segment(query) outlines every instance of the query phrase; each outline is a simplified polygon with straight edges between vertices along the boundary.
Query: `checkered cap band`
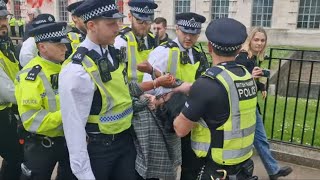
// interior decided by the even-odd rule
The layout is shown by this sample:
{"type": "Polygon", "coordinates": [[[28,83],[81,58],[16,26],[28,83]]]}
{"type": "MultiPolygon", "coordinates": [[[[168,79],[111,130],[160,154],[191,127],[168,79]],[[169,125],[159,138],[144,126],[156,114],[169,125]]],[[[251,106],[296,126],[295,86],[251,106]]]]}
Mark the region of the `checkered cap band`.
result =
{"type": "Polygon", "coordinates": [[[131,7],[131,11],[142,14],[146,14],[153,15],[154,13],[154,9],[147,8],[149,7],[147,6],[143,8],[139,7],[131,7]]]}
{"type": "Polygon", "coordinates": [[[66,36],[67,35],[65,31],[61,30],[59,31],[46,33],[37,35],[35,35],[35,42],[38,42],[46,40],[61,38],[66,36]]]}
{"type": "Polygon", "coordinates": [[[220,50],[220,51],[224,51],[231,52],[239,49],[240,47],[241,49],[241,44],[236,46],[228,47],[224,47],[216,44],[210,41],[210,42],[214,48],[220,50]]]}
{"type": "Polygon", "coordinates": [[[117,10],[117,6],[114,4],[110,4],[102,7],[100,7],[89,12],[82,15],[81,14],[81,18],[85,21],[86,21],[95,17],[98,17],[105,13],[109,11],[116,10],[117,10]]]}
{"type": "Polygon", "coordinates": [[[6,4],[3,0],[0,0],[0,8],[3,9],[7,9],[6,4]]]}
{"type": "Polygon", "coordinates": [[[129,108],[122,112],[118,114],[113,115],[105,116],[100,117],[100,121],[103,122],[112,122],[120,120],[125,117],[131,114],[133,111],[132,107],[129,108]]]}
{"type": "Polygon", "coordinates": [[[189,20],[179,20],[177,21],[177,25],[185,27],[193,28],[197,29],[201,29],[201,27],[202,23],[200,22],[196,22],[193,18],[189,20]]]}

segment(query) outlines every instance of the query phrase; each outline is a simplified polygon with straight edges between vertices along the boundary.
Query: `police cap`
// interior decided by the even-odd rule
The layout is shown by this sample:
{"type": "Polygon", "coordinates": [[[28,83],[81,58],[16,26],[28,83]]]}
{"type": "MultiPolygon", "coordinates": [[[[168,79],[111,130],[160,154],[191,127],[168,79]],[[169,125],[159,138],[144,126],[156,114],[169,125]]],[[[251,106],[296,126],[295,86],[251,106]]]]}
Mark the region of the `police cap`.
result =
{"type": "Polygon", "coordinates": [[[207,19],[203,16],[195,13],[190,12],[188,13],[181,13],[176,15],[176,23],[181,31],[191,34],[200,34],[201,32],[202,22],[203,24],[206,20],[207,19]]]}
{"type": "Polygon", "coordinates": [[[0,1],[0,17],[6,17],[7,15],[11,15],[7,9],[7,5],[6,7],[7,1],[1,0],[0,1]]]}
{"type": "Polygon", "coordinates": [[[53,15],[49,14],[40,14],[32,21],[32,25],[34,28],[42,25],[47,24],[54,23],[55,21],[55,19],[53,15]]]}
{"type": "Polygon", "coordinates": [[[44,42],[63,43],[70,43],[70,41],[67,36],[66,29],[67,22],[55,22],[54,23],[44,24],[32,29],[30,32],[30,36],[34,36],[35,40],[36,43],[40,42],[44,42]]]}
{"type": "Polygon", "coordinates": [[[246,27],[241,23],[238,21],[231,18],[222,18],[211,21],[208,26],[205,33],[207,38],[215,49],[222,51],[229,52],[234,51],[240,48],[241,48],[241,46],[245,41],[247,37],[246,27]]]}
{"type": "Polygon", "coordinates": [[[128,4],[130,7],[130,11],[132,15],[136,18],[140,20],[149,21],[153,21],[154,17],[154,8],[155,10],[158,6],[157,4],[150,0],[131,0],[128,4]]]}
{"type": "Polygon", "coordinates": [[[98,18],[119,19],[125,17],[123,14],[119,13],[117,6],[115,3],[115,0],[86,0],[80,5],[76,8],[74,14],[80,17],[85,21],[83,22],[87,22],[90,20],[97,18],[98,18]]]}
{"type": "Polygon", "coordinates": [[[80,6],[84,1],[80,1],[72,3],[71,4],[67,6],[67,11],[69,11],[72,15],[76,15],[76,16],[78,15],[74,14],[76,8],[80,6]]]}

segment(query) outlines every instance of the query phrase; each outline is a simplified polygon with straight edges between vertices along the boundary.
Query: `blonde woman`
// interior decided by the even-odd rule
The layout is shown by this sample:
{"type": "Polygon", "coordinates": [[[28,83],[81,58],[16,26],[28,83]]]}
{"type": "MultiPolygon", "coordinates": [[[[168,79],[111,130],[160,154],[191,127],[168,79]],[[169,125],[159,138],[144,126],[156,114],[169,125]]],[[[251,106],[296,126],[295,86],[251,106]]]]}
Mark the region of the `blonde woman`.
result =
{"type": "MultiPolygon", "coordinates": [[[[243,46],[243,48],[237,57],[236,60],[237,63],[245,66],[249,72],[252,72],[252,77],[257,78],[261,77],[264,75],[262,70],[259,66],[259,62],[263,60],[267,43],[267,35],[265,31],[262,27],[257,27],[252,30],[243,46]]],[[[277,178],[281,177],[286,176],[292,172],[292,168],[287,166],[281,167],[280,169],[278,162],[272,157],[267,139],[258,104],[257,103],[256,120],[256,129],[255,134],[254,145],[268,173],[271,180],[279,179],[277,178]]],[[[258,78],[256,82],[257,83],[258,89],[262,93],[262,97],[265,98],[267,94],[266,89],[264,84],[258,81],[258,78]]]]}

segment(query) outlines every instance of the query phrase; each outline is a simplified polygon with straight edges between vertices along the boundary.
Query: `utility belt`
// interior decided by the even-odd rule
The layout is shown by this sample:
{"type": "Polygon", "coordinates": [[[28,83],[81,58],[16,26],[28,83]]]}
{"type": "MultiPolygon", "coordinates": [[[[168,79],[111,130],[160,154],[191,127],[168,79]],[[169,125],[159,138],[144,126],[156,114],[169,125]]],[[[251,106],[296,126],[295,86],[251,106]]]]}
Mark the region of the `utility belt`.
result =
{"type": "Polygon", "coordinates": [[[50,137],[33,133],[27,132],[26,132],[25,136],[25,140],[29,140],[35,142],[40,142],[42,146],[46,148],[50,148],[54,146],[55,145],[66,144],[65,138],[64,136],[54,137],[50,137]]]}
{"type": "Polygon", "coordinates": [[[207,159],[205,164],[202,168],[198,176],[197,180],[248,180],[256,180],[259,178],[256,176],[252,176],[254,167],[254,162],[250,159],[249,159],[237,165],[233,165],[229,166],[225,165],[221,165],[216,163],[211,159],[207,159]]]}
{"type": "Polygon", "coordinates": [[[87,142],[90,143],[104,144],[108,144],[114,141],[116,141],[122,139],[131,135],[131,128],[128,129],[116,134],[109,134],[97,133],[87,132],[87,142]]]}

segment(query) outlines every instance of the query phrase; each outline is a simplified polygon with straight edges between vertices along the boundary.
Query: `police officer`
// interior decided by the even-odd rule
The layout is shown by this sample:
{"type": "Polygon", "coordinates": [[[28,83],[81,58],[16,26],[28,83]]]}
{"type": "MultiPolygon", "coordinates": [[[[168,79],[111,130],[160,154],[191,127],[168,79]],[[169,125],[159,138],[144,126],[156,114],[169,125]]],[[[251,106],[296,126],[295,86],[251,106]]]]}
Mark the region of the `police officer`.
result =
{"type": "Polygon", "coordinates": [[[142,82],[143,76],[142,72],[137,71],[137,65],[141,63],[148,58],[149,53],[154,49],[155,45],[155,40],[154,36],[150,31],[151,26],[154,16],[154,10],[159,6],[150,0],[131,0],[128,4],[130,7],[130,13],[127,15],[131,23],[131,27],[124,27],[120,32],[120,36],[116,37],[114,46],[118,49],[122,47],[126,47],[127,51],[128,69],[128,73],[129,81],[135,81],[139,83],[142,82]]]}
{"type": "MultiPolygon", "coordinates": [[[[20,64],[23,68],[27,63],[28,65],[29,61],[36,57],[37,57],[38,53],[38,49],[37,49],[34,37],[30,36],[27,40],[23,42],[20,52],[19,57],[20,64]]],[[[41,25],[55,22],[55,19],[53,15],[49,14],[39,14],[32,22],[32,27],[34,28],[41,25]]]]}
{"type": "Polygon", "coordinates": [[[15,30],[16,22],[16,18],[13,16],[12,16],[9,21],[10,28],[12,37],[16,37],[16,28],[15,30]]]}
{"type": "Polygon", "coordinates": [[[59,89],[63,123],[64,130],[70,155],[70,161],[72,170],[78,179],[119,180],[131,180],[136,179],[135,163],[136,153],[130,131],[132,115],[133,114],[132,101],[129,92],[128,84],[124,59],[120,56],[118,51],[112,45],[119,31],[118,20],[124,17],[118,10],[114,0],[105,1],[99,0],[86,0],[76,9],[75,13],[79,15],[85,23],[87,28],[87,34],[86,38],[79,46],[76,51],[65,63],[59,77],[59,89]]]}
{"type": "MultiPolygon", "coordinates": [[[[153,68],[162,72],[168,72],[178,79],[179,79],[185,82],[194,82],[209,66],[204,52],[199,47],[195,46],[201,32],[201,26],[206,20],[206,18],[198,14],[190,12],[191,13],[182,13],[176,15],[176,32],[177,38],[158,47],[153,51],[151,53],[148,60],[149,64],[152,64],[153,68]]],[[[201,162],[195,155],[190,147],[190,137],[188,136],[182,139],[182,166],[181,179],[189,180],[194,180],[197,176],[198,172],[201,167],[201,162]]],[[[155,95],[162,94],[170,90],[162,88],[158,88],[154,93],[155,95]]],[[[144,74],[144,81],[152,80],[150,67],[148,71],[150,74],[144,74]]]]}
{"type": "Polygon", "coordinates": [[[2,165],[0,175],[0,179],[13,179],[11,180],[19,179],[20,173],[20,163],[22,162],[23,156],[22,149],[19,144],[18,140],[17,129],[17,121],[12,113],[17,109],[13,107],[13,104],[16,104],[16,100],[14,96],[14,84],[13,82],[16,75],[19,70],[19,65],[14,55],[14,47],[11,40],[8,35],[8,21],[7,16],[11,14],[8,12],[6,7],[6,3],[1,0],[0,3],[0,115],[1,119],[0,124],[0,156],[4,159],[2,165]]]}
{"type": "Polygon", "coordinates": [[[165,42],[171,41],[171,40],[166,32],[167,28],[167,20],[165,18],[161,17],[157,17],[154,21],[153,28],[155,35],[156,43],[156,47],[165,42]]]}
{"type": "Polygon", "coordinates": [[[226,174],[228,179],[245,179],[252,176],[253,168],[253,162],[249,159],[252,155],[252,147],[255,129],[255,120],[256,116],[255,112],[257,100],[257,91],[255,82],[248,71],[242,66],[236,64],[234,60],[236,56],[247,36],[246,27],[238,21],[228,18],[221,18],[211,22],[206,29],[206,35],[210,43],[211,54],[213,62],[216,66],[210,68],[198,79],[195,82],[191,88],[189,96],[184,108],[180,114],[174,121],[174,127],[177,135],[181,137],[186,136],[191,130],[191,145],[193,150],[197,156],[205,159],[205,163],[199,176],[199,179],[210,179],[223,178],[226,174]]]}
{"type": "Polygon", "coordinates": [[[30,33],[34,37],[36,45],[39,51],[39,55],[30,61],[18,74],[15,82],[16,88],[15,96],[16,96],[20,116],[25,130],[26,130],[24,150],[24,162],[21,166],[23,175],[23,179],[50,179],[54,168],[58,161],[58,172],[57,179],[72,179],[72,174],[69,162],[68,154],[62,126],[62,120],[60,108],[58,89],[58,78],[61,67],[61,62],[64,61],[66,49],[65,43],[70,43],[65,30],[66,26],[66,22],[43,24],[33,29],[30,33]]]}
{"type": "Polygon", "coordinates": [[[80,17],[75,14],[75,9],[85,1],[79,1],[74,3],[73,3],[68,6],[67,5],[67,10],[71,13],[72,21],[73,21],[75,25],[69,33],[68,31],[68,36],[71,41],[71,43],[67,45],[68,50],[66,54],[66,58],[67,58],[75,51],[78,46],[85,38],[86,34],[86,30],[85,25],[83,21],[80,17]]]}
{"type": "Polygon", "coordinates": [[[19,37],[23,37],[24,36],[24,32],[25,20],[20,16],[18,20],[17,21],[18,26],[19,30],[19,37]]]}

